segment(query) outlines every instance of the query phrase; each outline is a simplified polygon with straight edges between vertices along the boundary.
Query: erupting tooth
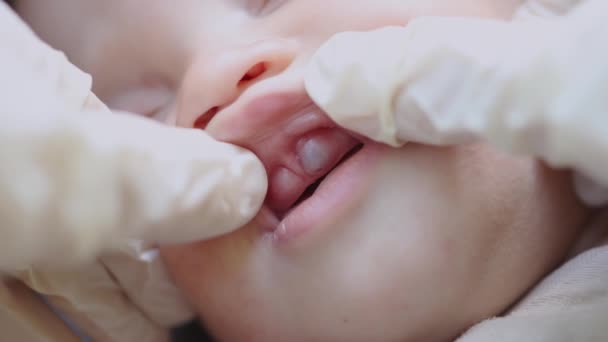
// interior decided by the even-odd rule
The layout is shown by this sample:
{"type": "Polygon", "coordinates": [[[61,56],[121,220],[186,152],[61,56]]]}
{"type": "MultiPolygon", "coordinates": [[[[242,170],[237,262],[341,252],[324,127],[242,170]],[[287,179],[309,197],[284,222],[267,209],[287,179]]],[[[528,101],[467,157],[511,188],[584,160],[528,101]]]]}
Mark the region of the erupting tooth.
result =
{"type": "Polygon", "coordinates": [[[300,159],[301,164],[305,172],[309,174],[317,174],[330,162],[327,150],[322,142],[318,139],[311,138],[304,141],[301,145],[298,150],[298,154],[300,159]]]}
{"type": "Polygon", "coordinates": [[[354,143],[354,139],[344,132],[340,130],[332,129],[321,129],[310,134],[298,142],[297,152],[300,163],[304,171],[308,174],[317,176],[321,173],[327,172],[348,150],[354,143]]]}
{"type": "Polygon", "coordinates": [[[292,207],[310,185],[324,176],[332,170],[348,152],[359,143],[343,130],[334,128],[321,128],[313,131],[299,138],[295,144],[286,144],[288,150],[279,150],[272,153],[294,153],[296,157],[295,164],[291,154],[287,163],[269,168],[269,188],[267,198],[267,205],[276,212],[281,213],[292,207]]]}

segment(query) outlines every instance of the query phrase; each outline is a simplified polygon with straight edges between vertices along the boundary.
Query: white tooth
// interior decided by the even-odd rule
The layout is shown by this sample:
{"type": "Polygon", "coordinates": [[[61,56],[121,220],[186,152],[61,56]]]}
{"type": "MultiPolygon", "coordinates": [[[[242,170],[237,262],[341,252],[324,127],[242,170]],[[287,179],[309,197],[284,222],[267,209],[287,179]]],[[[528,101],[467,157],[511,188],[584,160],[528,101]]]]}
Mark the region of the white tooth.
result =
{"type": "Polygon", "coordinates": [[[310,174],[314,174],[318,173],[324,169],[329,161],[329,157],[327,151],[327,147],[320,139],[310,138],[300,145],[298,151],[299,158],[302,166],[306,172],[310,174]]]}

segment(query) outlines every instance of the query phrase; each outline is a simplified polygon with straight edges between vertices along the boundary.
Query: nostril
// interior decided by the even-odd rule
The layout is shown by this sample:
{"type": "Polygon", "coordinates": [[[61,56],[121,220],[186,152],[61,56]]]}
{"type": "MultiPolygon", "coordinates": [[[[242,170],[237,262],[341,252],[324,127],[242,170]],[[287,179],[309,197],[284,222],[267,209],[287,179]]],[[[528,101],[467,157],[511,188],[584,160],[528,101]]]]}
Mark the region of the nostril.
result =
{"type": "MultiPolygon", "coordinates": [[[[241,86],[262,76],[267,70],[267,66],[265,62],[260,62],[251,67],[243,76],[238,82],[238,86],[241,86]]],[[[193,128],[198,129],[205,129],[213,118],[217,115],[220,110],[220,106],[214,106],[201,115],[195,120],[193,124],[193,128]]]]}
{"type": "Polygon", "coordinates": [[[246,74],[243,76],[239,82],[239,85],[241,85],[257,78],[264,74],[267,70],[267,67],[265,63],[261,62],[256,64],[248,70],[246,74]]]}
{"type": "Polygon", "coordinates": [[[204,130],[209,123],[215,116],[218,112],[219,111],[219,107],[215,106],[208,110],[197,118],[192,126],[197,129],[202,129],[204,130]]]}

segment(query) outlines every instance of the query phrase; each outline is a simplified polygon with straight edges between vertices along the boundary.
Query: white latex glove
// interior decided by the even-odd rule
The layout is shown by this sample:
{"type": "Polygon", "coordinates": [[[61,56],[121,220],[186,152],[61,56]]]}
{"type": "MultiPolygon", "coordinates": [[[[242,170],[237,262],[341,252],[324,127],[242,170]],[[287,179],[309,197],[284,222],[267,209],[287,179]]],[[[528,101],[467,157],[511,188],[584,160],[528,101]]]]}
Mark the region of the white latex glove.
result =
{"type": "MultiPolygon", "coordinates": [[[[307,75],[306,86],[310,95],[337,123],[382,142],[397,146],[409,141],[431,144],[465,143],[477,140],[490,142],[507,151],[539,157],[553,166],[572,168],[589,177],[595,183],[608,186],[608,57],[608,0],[539,0],[526,2],[515,20],[510,22],[472,18],[444,18],[432,17],[415,19],[405,27],[392,27],[364,33],[342,33],[329,40],[314,57],[307,75]]],[[[583,180],[577,183],[585,200],[597,204],[607,199],[607,193],[583,180]]]]}
{"type": "Polygon", "coordinates": [[[91,78],[70,64],[63,54],[42,43],[15,15],[4,3],[0,3],[0,41],[3,45],[0,55],[0,218],[0,270],[22,269],[30,265],[69,264],[91,259],[100,253],[125,244],[131,239],[142,239],[149,242],[174,243],[207,238],[230,231],[246,223],[258,211],[266,191],[266,175],[262,164],[253,154],[236,147],[215,141],[200,131],[166,127],[143,118],[109,112],[90,92],[91,78]]]}

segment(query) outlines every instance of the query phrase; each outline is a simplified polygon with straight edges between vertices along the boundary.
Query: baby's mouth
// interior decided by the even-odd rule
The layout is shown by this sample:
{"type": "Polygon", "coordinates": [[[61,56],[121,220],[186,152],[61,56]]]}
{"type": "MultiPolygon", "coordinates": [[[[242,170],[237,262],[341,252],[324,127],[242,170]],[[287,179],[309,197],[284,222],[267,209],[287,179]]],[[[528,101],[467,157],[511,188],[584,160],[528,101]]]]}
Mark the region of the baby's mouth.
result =
{"type": "Polygon", "coordinates": [[[269,169],[269,192],[265,203],[274,212],[278,219],[282,219],[288,212],[313,195],[316,189],[327,175],[360,149],[361,143],[344,130],[336,127],[325,127],[311,131],[303,136],[293,145],[295,149],[295,156],[292,163],[288,163],[269,169]]]}
{"type": "Polygon", "coordinates": [[[296,207],[301,203],[312,196],[321,183],[325,180],[326,176],[359,151],[363,147],[363,143],[357,143],[354,147],[345,154],[334,166],[329,169],[329,171],[322,176],[313,183],[308,186],[287,212],[278,217],[281,218],[292,209],[296,207]]]}
{"type": "Polygon", "coordinates": [[[352,133],[339,127],[300,91],[273,93],[259,96],[251,95],[251,99],[246,99],[232,107],[232,112],[224,112],[209,123],[207,129],[216,139],[239,145],[255,153],[264,165],[268,176],[268,190],[261,216],[265,217],[262,224],[266,228],[271,229],[293,209],[312,196],[325,177],[356,151],[361,144],[361,140],[354,137],[352,133]]]}

